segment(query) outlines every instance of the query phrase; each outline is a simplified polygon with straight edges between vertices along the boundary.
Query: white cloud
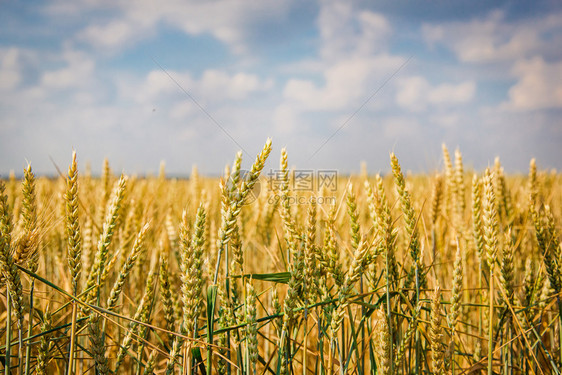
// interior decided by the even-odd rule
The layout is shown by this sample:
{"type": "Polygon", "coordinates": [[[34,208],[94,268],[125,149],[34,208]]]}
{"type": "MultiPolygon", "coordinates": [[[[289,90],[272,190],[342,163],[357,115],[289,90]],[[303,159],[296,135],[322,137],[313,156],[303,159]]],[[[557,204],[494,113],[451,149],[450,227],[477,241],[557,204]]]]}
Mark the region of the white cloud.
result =
{"type": "Polygon", "coordinates": [[[392,29],[387,19],[381,14],[369,11],[361,11],[358,15],[358,19],[362,35],[358,40],[358,44],[357,49],[360,54],[368,55],[374,53],[380,52],[386,45],[388,38],[392,33],[392,29]]]}
{"type": "MultiPolygon", "coordinates": [[[[189,72],[168,71],[167,73],[160,70],[154,70],[148,73],[142,82],[129,81],[121,84],[120,94],[123,99],[132,98],[138,103],[151,105],[156,102],[175,101],[183,102],[189,99],[176,84],[173,79],[184,89],[198,101],[210,103],[214,105],[228,101],[240,101],[246,99],[253,94],[270,90],[273,86],[273,82],[269,79],[261,80],[257,75],[240,72],[231,74],[218,70],[209,69],[205,71],[199,79],[195,79],[189,72]]],[[[174,112],[176,117],[183,112],[179,110],[174,112]]]]}
{"type": "Polygon", "coordinates": [[[290,134],[295,131],[298,127],[300,121],[298,112],[293,106],[286,104],[282,104],[277,107],[274,111],[272,118],[273,123],[276,131],[281,134],[290,134]]]}
{"type": "Polygon", "coordinates": [[[384,135],[389,138],[393,139],[397,139],[410,137],[418,135],[420,127],[419,123],[414,119],[408,117],[400,116],[386,118],[383,123],[384,129],[384,135]]]}
{"type": "Polygon", "coordinates": [[[422,33],[426,42],[430,45],[442,44],[453,50],[460,61],[475,63],[506,62],[524,57],[529,57],[541,53],[547,53],[552,47],[556,40],[560,41],[560,36],[553,38],[552,34],[559,34],[562,23],[562,14],[553,14],[543,19],[528,18],[520,21],[508,22],[503,11],[493,11],[484,19],[476,18],[469,21],[462,21],[433,24],[423,24],[422,33]]]}
{"type": "Polygon", "coordinates": [[[428,95],[428,101],[432,104],[440,105],[441,104],[447,105],[452,104],[457,104],[469,102],[473,99],[476,89],[476,84],[472,81],[466,81],[458,84],[442,84],[437,86],[431,90],[428,95]]]}
{"type": "Polygon", "coordinates": [[[441,113],[439,114],[434,114],[429,117],[430,123],[438,125],[444,128],[452,128],[456,126],[460,123],[461,117],[458,113],[441,113]]]}
{"type": "Polygon", "coordinates": [[[20,53],[19,49],[15,48],[10,48],[5,50],[0,50],[0,90],[11,90],[15,88],[21,81],[21,73],[19,67],[20,62],[19,61],[20,53]]]}
{"type": "Polygon", "coordinates": [[[320,52],[322,57],[327,60],[336,60],[341,59],[342,55],[369,56],[377,52],[381,52],[385,46],[385,43],[392,30],[389,23],[383,15],[365,10],[356,10],[351,3],[338,1],[323,1],[317,22],[321,38],[321,43],[320,52]]]}
{"type": "Polygon", "coordinates": [[[427,100],[427,93],[430,89],[429,83],[423,76],[413,76],[415,77],[401,78],[397,80],[398,90],[396,97],[397,104],[404,108],[414,111],[420,111],[425,109],[427,105],[426,98],[427,100]]]}
{"type": "Polygon", "coordinates": [[[85,41],[96,47],[101,48],[115,49],[123,46],[132,41],[141,39],[147,32],[146,28],[139,25],[135,25],[128,20],[115,20],[103,25],[93,24],[88,26],[77,34],[77,40],[85,41]]]}
{"type": "MultiPolygon", "coordinates": [[[[167,2],[156,2],[148,0],[138,1],[117,1],[113,6],[113,10],[118,16],[105,23],[88,25],[77,35],[77,40],[89,43],[99,48],[112,50],[140,40],[154,32],[159,25],[164,24],[180,30],[190,35],[210,34],[218,40],[224,43],[233,51],[237,53],[247,52],[247,39],[251,38],[256,26],[269,21],[277,21],[286,17],[294,1],[286,1],[266,0],[262,1],[236,0],[221,0],[209,2],[175,0],[167,2]]],[[[71,10],[61,10],[59,5],[48,8],[50,12],[66,14],[80,12],[78,7],[71,10]]],[[[102,2],[99,6],[100,10],[107,8],[108,4],[102,2]]],[[[95,8],[88,0],[86,7],[95,8]]]]}
{"type": "Polygon", "coordinates": [[[326,1],[322,4],[317,21],[318,28],[320,33],[322,45],[320,50],[323,58],[336,58],[340,57],[341,53],[347,50],[350,45],[348,38],[345,37],[353,34],[353,30],[351,22],[353,17],[352,5],[348,3],[332,1],[326,1]]]}
{"type": "Polygon", "coordinates": [[[386,77],[398,68],[404,62],[404,58],[385,54],[369,57],[358,57],[344,58],[326,67],[323,73],[324,85],[320,87],[310,80],[290,79],[287,83],[283,93],[286,99],[299,105],[304,110],[334,110],[349,109],[350,105],[358,106],[360,102],[376,89],[376,84],[380,85],[383,81],[382,77],[386,77]]]}
{"type": "MultiPolygon", "coordinates": [[[[120,96],[124,99],[133,98],[136,102],[144,104],[151,104],[156,101],[160,100],[165,101],[176,97],[180,94],[180,90],[165,72],[160,70],[151,70],[145,77],[143,81],[139,82],[133,79],[127,82],[122,83],[120,89],[120,96]]],[[[175,71],[167,71],[171,76],[187,90],[191,90],[193,80],[189,73],[182,73],[175,71]]]]}
{"type": "MultiPolygon", "coordinates": [[[[499,105],[498,109],[520,111],[553,108],[562,108],[562,64],[560,50],[555,47],[562,43],[562,14],[558,12],[539,18],[531,17],[513,21],[506,19],[504,12],[496,11],[491,13],[485,18],[466,21],[437,24],[425,24],[422,29],[426,42],[431,45],[439,42],[451,49],[460,61],[491,67],[496,74],[495,79],[501,79],[511,84],[506,99],[499,105]],[[510,82],[515,77],[515,83],[510,82]]],[[[462,100],[464,96],[470,96],[471,90],[468,86],[456,92],[458,99],[462,100]]],[[[454,96],[454,92],[444,91],[441,96],[445,98],[454,96]]]]}
{"type": "Polygon", "coordinates": [[[512,73],[518,77],[518,82],[510,88],[508,92],[509,100],[502,104],[501,108],[515,110],[532,110],[552,108],[562,108],[562,62],[550,63],[545,62],[541,57],[536,57],[532,59],[519,61],[514,66],[512,73]]]}
{"type": "Polygon", "coordinates": [[[315,73],[322,78],[321,82],[307,78],[290,78],[282,91],[287,104],[301,111],[334,111],[355,109],[393,73],[402,65],[405,59],[400,56],[389,54],[386,45],[392,29],[387,19],[381,14],[367,10],[359,9],[349,2],[328,0],[321,3],[321,7],[317,20],[317,25],[320,37],[319,42],[319,59],[315,61],[308,60],[292,65],[293,72],[299,69],[315,73]]]}
{"type": "Polygon", "coordinates": [[[240,72],[230,76],[226,72],[217,70],[206,70],[203,75],[199,83],[199,90],[202,96],[211,100],[215,98],[221,99],[241,100],[246,98],[251,94],[255,92],[269,90],[273,85],[272,80],[261,81],[257,75],[240,72]]]}
{"type": "Polygon", "coordinates": [[[84,53],[68,50],[63,53],[62,58],[66,62],[67,66],[63,68],[44,72],[41,78],[41,85],[46,88],[51,89],[66,89],[71,88],[84,87],[91,83],[93,79],[93,75],[95,68],[95,61],[84,53]]]}
{"type": "Polygon", "coordinates": [[[198,110],[192,102],[184,101],[174,104],[169,112],[170,118],[174,120],[184,120],[196,114],[197,114],[198,110]]]}
{"type": "Polygon", "coordinates": [[[472,81],[467,81],[456,84],[444,83],[439,85],[433,86],[422,76],[403,77],[397,81],[398,91],[396,95],[396,101],[398,105],[411,111],[417,112],[427,109],[428,105],[439,106],[452,106],[469,102],[473,99],[476,91],[476,84],[472,81]]]}

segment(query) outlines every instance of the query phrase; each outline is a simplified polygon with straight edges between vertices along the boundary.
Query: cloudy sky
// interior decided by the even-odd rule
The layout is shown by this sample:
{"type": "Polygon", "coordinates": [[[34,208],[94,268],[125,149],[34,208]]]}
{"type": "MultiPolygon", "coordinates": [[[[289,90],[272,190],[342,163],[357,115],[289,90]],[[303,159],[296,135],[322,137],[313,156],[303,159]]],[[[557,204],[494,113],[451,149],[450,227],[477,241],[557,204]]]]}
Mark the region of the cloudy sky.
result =
{"type": "Polygon", "coordinates": [[[357,171],[362,160],[372,172],[388,170],[390,150],[397,153],[405,169],[428,172],[440,167],[442,142],[452,150],[459,147],[468,166],[483,168],[499,156],[508,171],[526,171],[530,157],[536,157],[541,168],[562,168],[562,3],[556,1],[518,2],[458,1],[402,2],[264,0],[166,1],[139,0],[12,1],[0,0],[0,175],[21,170],[29,160],[37,173],[55,174],[52,160],[64,170],[75,148],[81,167],[89,160],[94,173],[99,172],[104,157],[108,157],[114,170],[129,173],[157,172],[160,161],[165,159],[168,173],[187,174],[195,163],[203,174],[217,174],[242,149],[247,167],[268,137],[273,137],[274,149],[270,168],[276,168],[280,147],[287,147],[291,164],[298,168],[337,169],[344,172],[357,171]]]}

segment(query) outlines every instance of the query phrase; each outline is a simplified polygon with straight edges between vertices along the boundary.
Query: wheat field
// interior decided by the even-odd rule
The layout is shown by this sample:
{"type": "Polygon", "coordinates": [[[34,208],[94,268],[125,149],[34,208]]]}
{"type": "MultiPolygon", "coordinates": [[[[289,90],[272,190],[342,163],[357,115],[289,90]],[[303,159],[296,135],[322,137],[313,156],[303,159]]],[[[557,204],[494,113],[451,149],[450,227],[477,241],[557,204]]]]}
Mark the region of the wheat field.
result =
{"type": "Polygon", "coordinates": [[[116,176],[105,161],[100,178],[77,168],[76,153],[69,157],[68,171],[57,178],[37,177],[28,165],[20,182],[13,175],[0,183],[0,369],[6,374],[473,374],[558,374],[562,372],[560,219],[562,215],[562,175],[539,169],[531,159],[528,175],[505,175],[499,160],[484,171],[465,171],[459,150],[452,157],[443,145],[443,167],[432,174],[406,175],[394,153],[389,159],[392,174],[337,176],[337,184],[312,181],[311,187],[303,188],[302,174],[288,168],[288,154],[281,149],[279,167],[271,174],[263,169],[273,147],[269,140],[251,165],[239,152],[220,178],[206,178],[194,168],[189,179],[167,178],[163,167],[157,177],[116,176]]]}

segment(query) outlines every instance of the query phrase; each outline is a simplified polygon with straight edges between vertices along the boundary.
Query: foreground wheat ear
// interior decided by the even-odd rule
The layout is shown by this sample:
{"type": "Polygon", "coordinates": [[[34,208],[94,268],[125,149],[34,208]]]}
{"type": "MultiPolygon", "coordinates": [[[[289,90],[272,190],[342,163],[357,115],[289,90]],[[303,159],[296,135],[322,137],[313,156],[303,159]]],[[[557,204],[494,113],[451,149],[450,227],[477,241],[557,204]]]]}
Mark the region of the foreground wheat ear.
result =
{"type": "Polygon", "coordinates": [[[21,172],[22,179],[0,181],[0,374],[220,374],[231,375],[284,374],[466,374],[486,371],[490,374],[560,374],[562,369],[561,264],[562,175],[543,171],[534,159],[530,163],[528,176],[506,174],[499,160],[486,171],[468,170],[459,149],[451,156],[443,146],[443,166],[430,174],[407,174],[408,166],[392,153],[388,170],[378,174],[338,175],[336,189],[313,181],[311,189],[302,189],[302,170],[289,170],[290,146],[279,151],[279,165],[264,173],[273,146],[269,139],[254,160],[246,160],[238,152],[222,178],[205,177],[193,166],[190,179],[168,178],[163,166],[158,177],[113,176],[108,159],[100,167],[99,177],[81,168],[76,152],[71,155],[67,175],[57,180],[35,175],[30,165],[21,172]],[[257,200],[248,199],[257,183],[261,190],[257,200]]]}

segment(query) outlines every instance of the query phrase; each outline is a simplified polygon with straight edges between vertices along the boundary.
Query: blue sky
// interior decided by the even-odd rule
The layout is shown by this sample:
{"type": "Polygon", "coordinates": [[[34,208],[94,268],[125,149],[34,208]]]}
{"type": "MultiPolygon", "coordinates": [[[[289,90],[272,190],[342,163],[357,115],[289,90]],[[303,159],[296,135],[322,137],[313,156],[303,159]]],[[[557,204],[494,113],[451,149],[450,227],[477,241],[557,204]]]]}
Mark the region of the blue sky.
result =
{"type": "Polygon", "coordinates": [[[273,137],[274,151],[269,168],[276,168],[280,147],[288,149],[290,164],[298,168],[337,169],[343,172],[358,171],[362,160],[371,172],[388,171],[389,153],[394,150],[406,170],[426,172],[440,168],[442,142],[452,151],[459,147],[468,167],[482,169],[499,156],[508,172],[526,171],[530,158],[536,157],[541,168],[562,168],[562,3],[556,1],[516,2],[460,1],[454,2],[280,1],[276,0],[252,1],[233,0],[197,1],[56,0],[50,1],[0,1],[0,174],[4,176],[11,170],[21,171],[29,160],[37,173],[55,174],[52,160],[64,170],[76,148],[80,166],[90,161],[94,173],[99,172],[104,157],[108,157],[113,169],[131,174],[156,172],[163,159],[170,174],[188,174],[195,163],[202,174],[219,174],[240,148],[245,154],[245,166],[249,165],[268,137],[273,137]]]}

